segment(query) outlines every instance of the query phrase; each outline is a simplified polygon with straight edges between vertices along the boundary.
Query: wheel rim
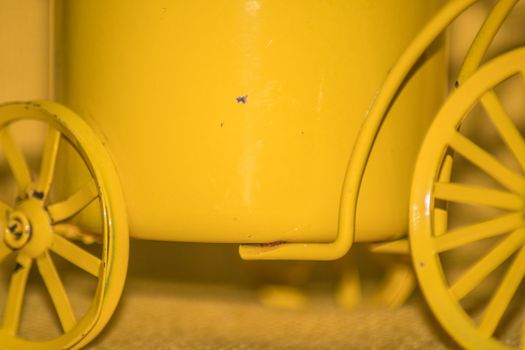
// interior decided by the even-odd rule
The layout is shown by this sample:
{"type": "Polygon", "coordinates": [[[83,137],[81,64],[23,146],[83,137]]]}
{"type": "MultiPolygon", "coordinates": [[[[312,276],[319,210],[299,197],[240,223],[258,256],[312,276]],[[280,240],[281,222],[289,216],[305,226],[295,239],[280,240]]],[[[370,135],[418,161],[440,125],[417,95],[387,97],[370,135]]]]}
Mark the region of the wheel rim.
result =
{"type": "Polygon", "coordinates": [[[15,259],[15,266],[10,279],[0,326],[0,347],[8,349],[34,349],[79,348],[96,336],[107,322],[116,307],[124,284],[128,253],[127,229],[123,200],[115,170],[104,147],[87,124],[66,108],[50,102],[18,103],[0,106],[0,146],[17,188],[16,203],[0,202],[0,222],[3,238],[0,243],[0,264],[9,259],[15,259]],[[47,291],[62,330],[57,336],[44,339],[34,339],[20,335],[21,317],[31,268],[38,272],[47,291]],[[59,271],[52,256],[59,257],[92,277],[96,285],[89,308],[79,315],[72,306],[59,271]],[[89,178],[79,188],[55,202],[50,194],[62,185],[53,181],[57,161],[64,154],[58,151],[69,144],[69,150],[77,153],[85,167],[89,178]],[[12,126],[23,120],[34,120],[48,125],[41,162],[34,181],[27,159],[13,135],[12,126]],[[95,234],[84,234],[70,223],[91,208],[100,214],[100,231],[95,234]],[[100,241],[92,253],[85,247],[75,242],[79,237],[86,241],[100,241]]]}
{"type": "Polygon", "coordinates": [[[484,66],[451,96],[437,116],[424,141],[417,163],[413,181],[410,216],[411,225],[410,238],[414,266],[423,292],[432,310],[444,328],[465,348],[504,349],[515,346],[499,338],[498,328],[509,314],[509,305],[521,295],[517,291],[525,274],[525,221],[524,217],[525,177],[525,141],[494,91],[503,82],[515,76],[524,77],[525,65],[525,49],[521,48],[499,57],[484,66]],[[474,108],[479,105],[484,110],[492,126],[521,169],[516,171],[501,163],[501,159],[480,147],[460,132],[460,127],[471,115],[474,108]],[[482,207],[496,208],[506,212],[493,218],[451,229],[435,228],[436,213],[443,205],[466,205],[472,213],[482,207]],[[489,176],[499,187],[473,185],[467,181],[457,182],[439,182],[439,176],[444,160],[450,156],[451,152],[462,157],[475,168],[489,176]],[[454,278],[449,273],[450,268],[446,263],[447,254],[466,252],[483,240],[489,248],[454,278]],[[495,275],[499,278],[496,284],[491,286],[491,295],[484,299],[484,309],[472,313],[464,303],[495,275]],[[491,240],[500,240],[493,244],[491,240]]]}

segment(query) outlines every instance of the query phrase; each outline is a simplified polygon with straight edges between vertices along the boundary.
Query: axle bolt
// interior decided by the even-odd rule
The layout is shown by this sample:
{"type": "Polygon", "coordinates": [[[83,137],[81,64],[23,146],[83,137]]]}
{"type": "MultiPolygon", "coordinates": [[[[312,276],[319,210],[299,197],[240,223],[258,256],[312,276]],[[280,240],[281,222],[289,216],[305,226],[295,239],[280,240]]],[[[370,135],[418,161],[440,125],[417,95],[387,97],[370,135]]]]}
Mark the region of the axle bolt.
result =
{"type": "Polygon", "coordinates": [[[4,236],[4,240],[8,247],[14,250],[20,249],[26,245],[30,238],[31,231],[31,227],[26,217],[22,213],[18,212],[13,212],[10,216],[5,232],[4,236]]]}

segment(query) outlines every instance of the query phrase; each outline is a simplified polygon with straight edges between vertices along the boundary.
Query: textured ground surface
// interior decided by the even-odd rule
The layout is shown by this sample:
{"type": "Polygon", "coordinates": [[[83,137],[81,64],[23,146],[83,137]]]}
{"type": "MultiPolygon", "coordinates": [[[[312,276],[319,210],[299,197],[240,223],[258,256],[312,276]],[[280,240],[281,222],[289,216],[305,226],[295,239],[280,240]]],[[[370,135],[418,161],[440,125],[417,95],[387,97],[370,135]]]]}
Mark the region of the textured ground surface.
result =
{"type": "MultiPolygon", "coordinates": [[[[334,289],[339,274],[338,265],[314,263],[307,265],[306,291],[310,297],[306,307],[295,310],[276,309],[260,304],[257,292],[261,281],[268,280],[268,271],[275,273],[277,267],[282,271],[289,271],[289,265],[265,265],[243,262],[236,256],[234,247],[194,246],[165,243],[138,242],[134,241],[131,246],[130,270],[124,295],[115,315],[104,331],[88,348],[108,350],[113,349],[204,349],[217,350],[250,349],[258,350],[289,349],[455,349],[453,344],[436,323],[417,293],[405,306],[395,309],[363,307],[351,312],[338,307],[334,301],[334,289]]],[[[40,279],[33,268],[22,314],[21,336],[37,339],[51,338],[59,334],[58,322],[47,292],[43,289],[40,279]]],[[[94,279],[76,271],[63,270],[60,259],[54,258],[78,319],[89,304],[94,279]]]]}
{"type": "MultiPolygon", "coordinates": [[[[199,248],[163,243],[134,242],[126,291],[117,313],[105,331],[93,344],[91,349],[241,349],[448,349],[455,347],[435,322],[422,301],[416,296],[407,305],[397,309],[363,308],[350,313],[335,306],[328,287],[324,290],[317,290],[308,308],[292,311],[278,310],[260,305],[254,287],[262,271],[274,268],[240,262],[234,253],[236,249],[209,247],[199,248]],[[176,263],[185,262],[182,266],[176,263]]],[[[329,280],[337,277],[336,269],[326,264],[322,266],[311,264],[312,275],[323,274],[329,280]],[[327,271],[335,271],[333,276],[326,276],[327,271]]]]}
{"type": "Polygon", "coordinates": [[[318,306],[304,311],[279,311],[263,307],[240,291],[231,290],[227,295],[223,295],[215,288],[204,289],[200,286],[170,286],[150,284],[141,291],[128,294],[117,315],[106,330],[93,344],[91,349],[118,349],[122,348],[149,349],[316,349],[441,349],[454,348],[417,302],[395,310],[377,309],[362,309],[350,313],[327,306],[318,306]]]}

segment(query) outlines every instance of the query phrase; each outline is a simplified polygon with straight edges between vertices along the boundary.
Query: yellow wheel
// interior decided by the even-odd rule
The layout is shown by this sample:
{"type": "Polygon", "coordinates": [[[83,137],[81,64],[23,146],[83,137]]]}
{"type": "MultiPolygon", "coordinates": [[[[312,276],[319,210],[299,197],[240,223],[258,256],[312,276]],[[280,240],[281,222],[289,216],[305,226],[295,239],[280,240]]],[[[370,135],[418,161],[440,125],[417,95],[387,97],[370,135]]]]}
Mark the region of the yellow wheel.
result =
{"type": "Polygon", "coordinates": [[[78,349],[94,338],[107,323],[119,300],[126,274],[128,254],[128,234],[124,203],[117,175],[107,151],[89,126],[79,117],[67,109],[51,102],[42,101],[33,103],[13,103],[0,106],[0,172],[2,187],[0,207],[0,259],[6,283],[0,326],[0,349],[78,349]],[[24,145],[24,139],[32,140],[35,135],[24,135],[18,128],[27,122],[39,124],[47,129],[41,157],[34,157],[24,145]],[[45,292],[51,329],[55,322],[57,330],[42,332],[43,324],[33,325],[38,320],[42,320],[45,308],[31,309],[29,300],[34,287],[45,292]],[[91,223],[89,227],[99,227],[98,232],[87,234],[73,224],[86,211],[95,211],[99,220],[91,223]],[[68,292],[77,285],[85,295],[90,291],[83,286],[91,285],[92,289],[85,307],[76,305],[68,292]],[[75,281],[71,287],[71,268],[85,280],[86,284],[75,281]],[[10,197],[9,176],[15,189],[10,197]],[[85,177],[80,177],[79,166],[84,168],[85,177]],[[73,167],[72,159],[79,159],[73,167]]]}
{"type": "Polygon", "coordinates": [[[338,304],[348,309],[352,309],[360,305],[370,305],[380,307],[396,307],[404,304],[415,288],[415,277],[407,256],[400,255],[380,254],[363,251],[359,251],[359,247],[355,246],[343,262],[341,279],[336,292],[336,299],[338,304]]]}
{"type": "Polygon", "coordinates": [[[413,180],[410,214],[410,242],[414,265],[421,288],[433,312],[442,325],[457,342],[467,349],[503,349],[523,347],[523,290],[519,289],[525,274],[525,142],[514,119],[516,99],[510,104],[503,98],[510,92],[522,102],[524,97],[525,48],[520,48],[496,58],[482,67],[451,95],[437,116],[426,137],[419,155],[413,180]],[[453,154],[453,170],[451,180],[444,181],[439,175],[446,159],[450,160],[453,154]],[[450,221],[444,229],[437,224],[436,212],[448,207],[450,221]],[[478,130],[477,134],[468,134],[469,125],[478,130]],[[484,137],[475,136],[482,132],[484,137]],[[463,173],[459,169],[462,165],[463,173]]]}

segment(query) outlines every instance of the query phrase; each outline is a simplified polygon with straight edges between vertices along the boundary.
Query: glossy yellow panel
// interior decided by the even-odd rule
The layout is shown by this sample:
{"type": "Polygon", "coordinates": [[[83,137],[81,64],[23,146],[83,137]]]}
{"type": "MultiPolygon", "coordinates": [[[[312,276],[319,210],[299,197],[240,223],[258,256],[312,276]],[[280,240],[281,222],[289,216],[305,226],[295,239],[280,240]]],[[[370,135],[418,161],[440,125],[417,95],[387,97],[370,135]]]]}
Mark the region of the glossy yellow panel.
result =
{"type": "MultiPolygon", "coordinates": [[[[104,135],[106,144],[114,158],[126,198],[132,235],[139,238],[184,241],[227,242],[328,242],[335,238],[342,183],[349,156],[360,126],[386,74],[402,51],[443,1],[438,0],[314,1],[223,0],[219,1],[128,1],[79,0],[63,2],[57,18],[62,22],[57,33],[57,91],[60,100],[84,117],[104,135]]],[[[363,240],[393,238],[406,233],[409,185],[418,146],[432,114],[443,97],[446,73],[446,60],[443,45],[438,45],[407,88],[382,132],[365,177],[358,215],[356,239],[363,240]]]]}

